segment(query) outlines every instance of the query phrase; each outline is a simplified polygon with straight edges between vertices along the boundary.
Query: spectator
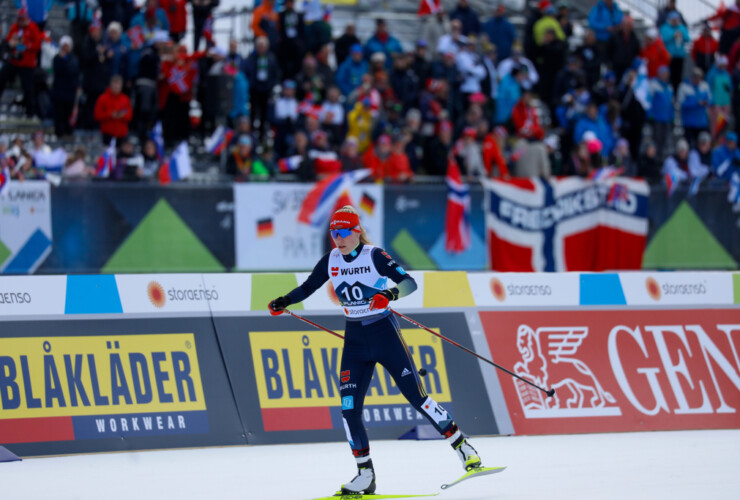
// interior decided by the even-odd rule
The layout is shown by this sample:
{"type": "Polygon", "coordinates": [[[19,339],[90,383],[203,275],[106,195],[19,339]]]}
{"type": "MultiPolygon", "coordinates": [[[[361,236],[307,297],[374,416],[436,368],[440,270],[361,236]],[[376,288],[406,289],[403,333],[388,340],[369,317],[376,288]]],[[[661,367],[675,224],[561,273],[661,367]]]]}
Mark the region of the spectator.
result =
{"type": "Polygon", "coordinates": [[[662,40],[659,35],[657,28],[651,27],[646,30],[645,35],[645,44],[640,53],[640,57],[645,60],[647,68],[647,77],[654,78],[658,76],[658,69],[662,67],[668,67],[670,63],[670,56],[665,47],[662,40]]]}
{"type": "Polygon", "coordinates": [[[354,107],[348,114],[347,120],[348,122],[348,135],[355,137],[358,142],[358,150],[360,154],[364,153],[370,144],[371,140],[371,132],[374,120],[371,108],[370,97],[366,97],[355,103],[354,107]]]}
{"type": "Polygon", "coordinates": [[[658,12],[658,16],[656,20],[656,26],[660,27],[666,22],[669,15],[675,12],[679,17],[680,23],[683,25],[687,25],[687,24],[683,16],[676,6],[676,0],[667,0],[666,6],[658,12]]]}
{"type": "Polygon", "coordinates": [[[30,19],[25,9],[20,9],[17,14],[16,22],[11,25],[5,40],[9,48],[9,61],[3,64],[0,70],[0,99],[7,84],[13,81],[18,75],[22,87],[27,116],[31,117],[37,114],[37,102],[35,90],[34,72],[37,65],[37,58],[41,45],[42,35],[39,29],[30,19]]]}
{"type": "Polygon", "coordinates": [[[263,0],[261,4],[254,9],[253,13],[251,26],[255,39],[262,37],[267,38],[270,47],[276,47],[278,42],[278,36],[277,25],[279,21],[278,15],[274,8],[274,0],[263,0]]]}
{"type": "Polygon", "coordinates": [[[696,66],[702,69],[705,73],[708,72],[712,65],[719,47],[719,43],[713,37],[711,28],[708,23],[704,23],[701,36],[696,39],[693,43],[691,53],[692,58],[696,66]]]}
{"type": "Polygon", "coordinates": [[[708,132],[703,132],[698,136],[697,143],[697,148],[690,150],[688,161],[689,172],[696,181],[700,182],[712,172],[712,163],[713,159],[712,144],[712,138],[708,132]]]}
{"type": "Polygon", "coordinates": [[[413,176],[413,172],[409,168],[408,160],[402,150],[395,150],[390,136],[386,134],[382,134],[378,139],[375,146],[368,147],[362,158],[365,168],[371,169],[373,178],[378,181],[403,182],[409,180],[413,176]]]}
{"type": "Polygon", "coordinates": [[[253,158],[252,149],[252,142],[249,136],[243,135],[239,137],[237,144],[230,153],[227,159],[226,174],[232,176],[235,182],[245,182],[250,180],[253,176],[259,179],[265,179],[270,176],[270,171],[262,160],[253,158]]]}
{"type": "Polygon", "coordinates": [[[494,12],[492,17],[482,25],[482,32],[496,48],[499,56],[502,60],[510,57],[512,46],[517,36],[515,28],[506,16],[506,8],[503,3],[499,3],[494,7],[494,12]]]}
{"type": "Polygon", "coordinates": [[[272,90],[279,80],[279,68],[275,56],[269,51],[270,43],[266,37],[260,37],[256,41],[254,50],[245,61],[242,69],[250,85],[250,110],[253,128],[258,128],[261,142],[266,132],[268,108],[269,101],[272,90]]]}
{"type": "Polygon", "coordinates": [[[318,104],[322,101],[328,86],[334,80],[325,73],[321,74],[319,72],[317,59],[310,54],[307,54],[303,61],[302,70],[296,77],[297,89],[297,96],[300,101],[306,100],[316,104],[318,104]]]}
{"type": "Polygon", "coordinates": [[[169,23],[170,28],[169,30],[171,38],[178,44],[184,36],[186,31],[186,20],[187,14],[185,5],[187,0],[159,0],[159,5],[166,13],[169,23]]]}
{"type": "Polygon", "coordinates": [[[336,74],[336,83],[343,95],[347,96],[361,84],[362,76],[367,73],[369,68],[368,64],[363,57],[363,47],[359,44],[354,44],[350,50],[350,57],[345,60],[339,67],[336,74]]]}
{"type": "Polygon", "coordinates": [[[339,68],[345,60],[351,55],[352,48],[356,45],[360,45],[361,51],[362,49],[361,43],[355,32],[355,25],[352,23],[348,23],[345,27],[344,33],[334,41],[334,49],[336,64],[339,68]]]}
{"type": "Polygon", "coordinates": [[[392,62],[392,57],[403,52],[400,42],[394,37],[388,33],[386,23],[384,19],[380,18],[376,20],[376,31],[367,42],[365,46],[365,52],[366,58],[377,52],[385,53],[386,59],[385,68],[390,69],[392,62]]]}
{"type": "Polygon", "coordinates": [[[142,157],[141,178],[146,179],[156,179],[162,160],[157,149],[157,145],[153,139],[147,139],[144,143],[142,150],[142,157]]]}
{"type": "Polygon", "coordinates": [[[613,71],[607,71],[599,82],[593,87],[591,94],[593,98],[599,105],[603,105],[607,104],[611,101],[618,99],[618,91],[616,83],[616,77],[613,71]]]}
{"type": "Polygon", "coordinates": [[[667,15],[667,22],[660,27],[660,31],[661,37],[671,58],[670,64],[671,76],[671,80],[675,93],[682,78],[683,72],[684,60],[686,53],[685,45],[690,39],[686,26],[680,24],[680,17],[678,13],[674,12],[667,15]]]}
{"type": "Polygon", "coordinates": [[[128,124],[132,118],[132,111],[130,99],[122,92],[123,86],[123,78],[119,75],[114,75],[110,80],[110,84],[108,88],[98,99],[95,105],[94,114],[95,120],[100,123],[100,130],[104,144],[108,145],[113,138],[118,139],[125,138],[128,134],[128,124]]]}
{"type": "Polygon", "coordinates": [[[53,60],[53,70],[54,78],[51,93],[54,104],[54,124],[55,134],[61,139],[69,139],[72,134],[78,110],[77,106],[78,98],[81,92],[80,81],[80,69],[78,60],[72,51],[72,39],[68,36],[63,36],[60,41],[60,50],[53,60]]]}
{"type": "Polygon", "coordinates": [[[47,154],[52,152],[51,148],[46,142],[44,138],[44,134],[42,130],[37,130],[32,134],[31,142],[26,150],[28,151],[31,156],[35,157],[39,153],[47,154]]]}
{"type": "Polygon", "coordinates": [[[209,17],[212,18],[214,9],[219,6],[220,0],[191,0],[191,6],[193,21],[193,50],[198,51],[206,22],[209,17]]]}
{"type": "Polygon", "coordinates": [[[462,95],[462,99],[466,107],[471,95],[481,93],[481,84],[487,75],[485,67],[481,58],[476,52],[473,43],[469,40],[463,49],[458,54],[456,60],[457,68],[462,79],[460,86],[460,91],[462,95]]]}
{"type": "Polygon", "coordinates": [[[87,164],[87,154],[86,149],[82,146],[78,146],[67,158],[63,171],[63,177],[68,179],[81,178],[88,178],[95,175],[95,169],[87,164]]]}
{"type": "Polygon", "coordinates": [[[125,135],[118,143],[118,148],[113,169],[111,173],[111,178],[116,180],[129,182],[142,180],[143,172],[143,158],[141,154],[137,154],[134,149],[135,145],[133,139],[125,135]]]}
{"type": "Polygon", "coordinates": [[[511,72],[502,77],[498,90],[498,100],[496,104],[494,119],[494,125],[507,124],[512,114],[514,107],[521,97],[522,83],[527,79],[528,71],[525,65],[520,67],[514,67],[511,72]]]}
{"type": "Polygon", "coordinates": [[[540,124],[536,109],[533,104],[533,97],[530,90],[524,90],[520,99],[514,107],[512,114],[512,120],[516,134],[519,138],[529,140],[536,140],[540,141],[544,139],[544,130],[540,124]]]}
{"type": "Polygon", "coordinates": [[[134,116],[135,132],[140,142],[143,142],[157,121],[159,109],[159,98],[157,88],[160,78],[161,59],[159,54],[169,39],[167,32],[158,30],[153,37],[148,40],[147,44],[141,52],[138,75],[134,83],[134,116]]]}
{"type": "Polygon", "coordinates": [[[174,60],[166,60],[162,62],[161,71],[164,82],[159,97],[162,110],[162,122],[164,143],[168,147],[174,147],[180,142],[189,138],[190,134],[190,103],[194,94],[198,68],[188,55],[186,47],[181,45],[177,49],[174,60]]]}
{"type": "Polygon", "coordinates": [[[313,160],[313,166],[317,179],[321,180],[326,177],[341,172],[341,162],[339,162],[337,154],[329,148],[328,135],[324,130],[319,129],[312,134],[311,146],[308,153],[309,159],[313,160]]]}
{"type": "Polygon", "coordinates": [[[169,33],[170,29],[170,23],[166,11],[158,6],[157,0],[146,0],[145,4],[138,14],[133,16],[130,23],[132,27],[138,26],[142,29],[147,39],[159,30],[169,33]]]}
{"type": "Polygon", "coordinates": [[[341,94],[337,86],[331,85],[327,92],[327,97],[320,108],[319,115],[319,119],[324,129],[328,131],[330,143],[334,146],[339,146],[343,141],[345,129],[345,112],[344,107],[340,101],[341,94]]]}
{"type": "Polygon", "coordinates": [[[633,19],[629,16],[624,16],[618,28],[612,34],[607,45],[607,53],[606,60],[610,62],[616,78],[620,82],[626,70],[632,66],[633,62],[640,54],[640,43],[635,34],[633,28],[633,19]]]}
{"type": "Polygon", "coordinates": [[[538,177],[549,178],[551,174],[551,167],[547,149],[542,141],[529,142],[523,139],[519,139],[515,144],[516,156],[515,177],[538,177]]]}
{"type": "Polygon", "coordinates": [[[650,80],[650,93],[651,107],[649,111],[649,117],[652,124],[654,145],[658,157],[663,158],[670,152],[672,143],[672,133],[674,118],[674,95],[672,87],[669,82],[670,76],[669,70],[667,66],[663,66],[659,68],[657,77],[650,80]]]}
{"type": "Polygon", "coordinates": [[[565,35],[566,39],[570,38],[573,34],[573,25],[570,20],[570,16],[569,7],[567,2],[560,0],[556,6],[557,10],[556,17],[565,35]]]}
{"type": "Polygon", "coordinates": [[[542,17],[547,8],[551,7],[551,2],[548,0],[540,0],[535,8],[531,7],[527,19],[524,30],[523,45],[524,54],[530,59],[534,59],[537,54],[537,45],[534,36],[534,26],[542,17]]]}
{"type": "Polygon", "coordinates": [[[477,125],[477,133],[478,137],[481,141],[483,163],[488,177],[497,178],[508,179],[510,176],[506,162],[504,158],[503,153],[495,134],[490,132],[489,123],[487,119],[481,119],[477,125]]]}
{"type": "Polygon", "coordinates": [[[600,142],[604,155],[609,155],[615,142],[614,133],[599,107],[595,101],[590,101],[587,106],[586,110],[586,114],[577,120],[574,131],[574,139],[576,143],[584,142],[584,136],[590,131],[600,142]]]}
{"type": "Polygon", "coordinates": [[[323,46],[332,43],[332,28],[329,22],[331,11],[327,7],[324,11],[318,0],[313,0],[309,7],[304,4],[305,39],[307,44],[305,48],[307,52],[315,53],[323,46]]]}
{"type": "Polygon", "coordinates": [[[424,161],[421,169],[424,174],[435,176],[442,176],[446,175],[448,163],[448,156],[452,149],[453,129],[452,124],[448,121],[444,120],[439,123],[437,132],[427,140],[424,149],[424,161]]]}
{"type": "Polygon", "coordinates": [[[433,78],[445,80],[447,83],[447,111],[449,119],[456,122],[463,111],[463,102],[461,92],[461,85],[463,81],[463,74],[457,69],[455,53],[448,52],[443,54],[442,60],[433,64],[432,74],[433,78]]]}
{"type": "MultiPolygon", "coordinates": [[[[442,35],[437,42],[437,56],[442,56],[448,53],[457,54],[467,42],[467,38],[462,33],[462,24],[460,20],[457,19],[450,22],[450,28],[449,32],[442,35]]],[[[433,58],[438,60],[438,57],[433,58]]]]}
{"type": "Polygon", "coordinates": [[[244,73],[240,71],[238,66],[231,60],[225,60],[225,72],[229,75],[233,75],[234,79],[233,94],[233,100],[232,109],[229,111],[228,118],[229,123],[232,124],[241,118],[249,116],[249,110],[248,106],[249,98],[249,83],[244,73]]]}
{"type": "Polygon", "coordinates": [[[290,142],[296,130],[299,118],[299,104],[296,98],[296,85],[294,81],[290,80],[285,80],[282,85],[281,95],[274,101],[270,121],[273,127],[275,133],[274,146],[276,154],[281,158],[286,156],[288,148],[291,146],[290,142]]]}
{"type": "MultiPolygon", "coordinates": [[[[551,101],[547,104],[551,105],[551,110],[561,102],[564,95],[572,93],[580,86],[585,85],[585,77],[581,67],[581,60],[577,57],[573,55],[568,57],[567,63],[557,74],[554,83],[551,101]]],[[[552,112],[553,121],[555,117],[554,112],[552,112]]]]}
{"type": "Polygon", "coordinates": [[[516,45],[512,49],[512,54],[510,58],[502,60],[497,69],[498,69],[499,77],[503,79],[507,74],[511,72],[513,67],[526,67],[525,79],[522,81],[522,85],[532,89],[539,81],[540,77],[532,61],[525,57],[524,56],[520,47],[516,45]]]}
{"type": "Polygon", "coordinates": [[[482,147],[478,140],[476,127],[469,126],[464,128],[460,138],[456,143],[453,149],[459,166],[461,167],[461,173],[466,176],[469,182],[480,179],[485,178],[487,174],[484,164],[482,147]]]}
{"type": "Polygon", "coordinates": [[[689,144],[686,139],[682,138],[677,141],[675,149],[675,153],[667,157],[664,161],[662,167],[662,174],[665,176],[669,176],[677,182],[682,182],[685,180],[689,179],[689,163],[688,163],[690,148],[689,144]]]}
{"type": "Polygon", "coordinates": [[[716,125],[721,117],[724,119],[731,119],[730,109],[732,97],[732,80],[727,68],[727,56],[721,54],[717,59],[716,63],[710,70],[706,77],[706,81],[709,87],[709,91],[711,96],[711,105],[709,110],[710,130],[713,136],[717,135],[716,125]]]}
{"type": "Polygon", "coordinates": [[[492,116],[495,110],[495,103],[498,97],[498,89],[499,79],[497,67],[498,57],[497,47],[489,42],[484,42],[482,49],[483,55],[482,60],[484,68],[486,72],[486,76],[481,83],[481,91],[488,99],[489,115],[492,116]]]}
{"type": "Polygon", "coordinates": [[[554,30],[550,29],[545,34],[542,45],[539,47],[538,70],[542,76],[537,87],[541,98],[546,105],[550,107],[552,113],[554,113],[553,98],[553,94],[557,73],[565,64],[565,56],[567,52],[567,47],[564,41],[557,38],[554,30]]]}
{"type": "Polygon", "coordinates": [[[343,172],[348,172],[364,168],[358,149],[358,142],[356,138],[352,136],[347,136],[340,151],[340,160],[343,172]]]}
{"type": "Polygon", "coordinates": [[[643,140],[643,149],[638,162],[638,176],[643,178],[651,184],[656,184],[662,181],[660,158],[655,144],[649,139],[643,140]]]}
{"type": "Polygon", "coordinates": [[[431,74],[431,65],[428,60],[428,45],[426,40],[421,39],[416,42],[415,52],[413,54],[410,67],[418,79],[419,87],[418,91],[424,86],[431,74]]]}
{"type": "Polygon", "coordinates": [[[437,14],[425,16],[422,22],[422,27],[420,33],[420,38],[426,41],[429,48],[427,54],[427,59],[431,61],[437,58],[439,45],[446,34],[451,31],[451,26],[444,12],[441,9],[437,14]]]}
{"type": "Polygon", "coordinates": [[[110,24],[106,30],[107,38],[105,42],[105,57],[111,61],[111,74],[122,76],[125,86],[128,86],[130,77],[129,72],[129,56],[128,58],[129,42],[128,37],[122,32],[122,26],[119,22],[115,21],[110,24]]]}
{"type": "Polygon", "coordinates": [[[390,84],[396,99],[401,105],[403,110],[407,110],[417,105],[418,99],[418,91],[420,84],[418,77],[410,68],[412,58],[412,54],[402,54],[397,56],[393,64],[393,68],[390,74],[390,84]]]}
{"type": "Polygon", "coordinates": [[[278,17],[279,41],[277,48],[277,54],[280,65],[283,78],[294,78],[300,69],[300,63],[303,57],[304,22],[302,13],[297,12],[294,6],[294,0],[286,0],[284,4],[283,8],[278,17]]]}
{"type": "Polygon", "coordinates": [[[602,56],[605,52],[606,46],[612,34],[617,31],[619,26],[622,22],[623,14],[620,8],[614,0],[599,0],[590,10],[588,16],[588,25],[594,32],[601,50],[602,56]]]}
{"type": "Polygon", "coordinates": [[[588,90],[593,88],[599,80],[601,75],[602,54],[597,44],[597,40],[593,30],[587,29],[584,35],[583,44],[575,50],[575,55],[580,59],[584,73],[588,90]]]}
{"type": "Polygon", "coordinates": [[[623,138],[619,138],[616,142],[615,146],[612,152],[610,160],[611,160],[610,164],[617,168],[621,168],[623,171],[622,175],[626,177],[637,177],[638,173],[638,167],[636,163],[633,159],[630,152],[630,146],[627,140],[623,138]]]}
{"type": "Polygon", "coordinates": [[[67,18],[70,22],[70,32],[73,42],[74,52],[80,62],[82,59],[82,51],[83,43],[87,35],[89,27],[95,13],[92,5],[85,0],[69,0],[66,7],[67,18]]]}
{"type": "Polygon", "coordinates": [[[740,152],[737,147],[737,134],[733,132],[728,132],[725,136],[724,143],[716,147],[712,154],[711,167],[715,176],[721,180],[728,181],[732,178],[733,173],[740,170],[740,152]]]}
{"type": "Polygon", "coordinates": [[[103,26],[108,26],[113,22],[117,22],[124,28],[128,28],[133,12],[133,3],[128,0],[97,0],[102,13],[101,20],[103,26]]]}
{"type": "Polygon", "coordinates": [[[102,31],[99,19],[94,18],[90,26],[88,36],[85,40],[82,52],[82,86],[84,94],[84,101],[79,128],[90,129],[97,128],[94,118],[94,110],[97,100],[106,89],[111,76],[112,62],[105,54],[106,50],[102,38],[102,31]]]}
{"type": "Polygon", "coordinates": [[[721,31],[720,32],[719,45],[718,49],[721,54],[727,55],[734,42],[740,37],[740,0],[735,0],[735,4],[727,8],[721,3],[716,13],[706,20],[711,23],[717,20],[721,31]]]}
{"type": "Polygon", "coordinates": [[[52,1],[48,0],[16,0],[14,1],[16,9],[26,9],[27,12],[30,19],[38,28],[43,33],[47,21],[48,13],[52,5],[52,1]]]}
{"type": "Polygon", "coordinates": [[[419,171],[423,160],[424,160],[423,151],[424,140],[421,131],[422,124],[421,113],[418,109],[412,108],[407,111],[403,126],[403,130],[405,145],[405,153],[409,160],[409,165],[411,169],[415,174],[419,171]]]}
{"type": "Polygon", "coordinates": [[[689,145],[695,145],[698,134],[702,131],[708,131],[708,107],[711,100],[711,95],[708,84],[703,80],[703,72],[698,68],[693,68],[690,79],[681,83],[677,97],[677,101],[681,110],[681,116],[682,122],[689,145]]]}
{"type": "Polygon", "coordinates": [[[329,63],[330,52],[330,48],[328,44],[322,46],[316,53],[316,68],[317,74],[322,81],[323,95],[325,95],[326,91],[335,81],[335,74],[329,63]]]}
{"type": "MultiPolygon", "coordinates": [[[[643,103],[647,106],[647,101],[641,99],[638,90],[636,81],[638,77],[636,69],[631,69],[625,73],[619,88],[620,122],[619,133],[628,141],[632,158],[637,158],[639,154],[643,127],[646,115],[643,103]]],[[[634,67],[639,67],[637,63],[634,67]]],[[[650,96],[646,95],[646,99],[650,96]]]]}
{"type": "Polygon", "coordinates": [[[459,20],[461,23],[461,28],[462,34],[466,36],[473,35],[477,35],[480,31],[480,22],[477,14],[468,4],[467,0],[458,0],[457,6],[450,14],[450,20],[459,20]]]}
{"type": "Polygon", "coordinates": [[[555,16],[557,12],[556,8],[550,4],[544,11],[544,15],[533,25],[533,33],[535,44],[538,46],[542,46],[544,42],[546,31],[553,30],[557,39],[563,42],[566,38],[559,21],[555,16]]]}

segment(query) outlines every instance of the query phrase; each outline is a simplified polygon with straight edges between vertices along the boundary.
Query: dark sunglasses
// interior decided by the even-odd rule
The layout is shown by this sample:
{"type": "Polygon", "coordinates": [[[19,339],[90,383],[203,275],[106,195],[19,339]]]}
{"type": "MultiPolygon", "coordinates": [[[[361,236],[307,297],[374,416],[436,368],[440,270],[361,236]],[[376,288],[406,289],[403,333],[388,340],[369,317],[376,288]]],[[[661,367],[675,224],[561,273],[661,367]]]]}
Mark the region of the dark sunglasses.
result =
{"type": "Polygon", "coordinates": [[[349,237],[352,233],[355,226],[352,228],[346,228],[331,230],[330,231],[331,236],[335,239],[339,237],[345,238],[349,237]]]}

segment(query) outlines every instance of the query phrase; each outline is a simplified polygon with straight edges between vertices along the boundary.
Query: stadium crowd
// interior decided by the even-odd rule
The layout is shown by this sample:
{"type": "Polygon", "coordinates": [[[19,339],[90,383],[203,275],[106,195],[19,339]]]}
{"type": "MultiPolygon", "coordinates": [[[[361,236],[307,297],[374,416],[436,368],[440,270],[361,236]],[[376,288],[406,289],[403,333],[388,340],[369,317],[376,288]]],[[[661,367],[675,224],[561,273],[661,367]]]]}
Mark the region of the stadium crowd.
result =
{"type": "MultiPolygon", "coordinates": [[[[51,0],[15,0],[19,10],[1,45],[0,97],[10,80],[20,79],[26,115],[52,119],[56,136],[63,142],[78,130],[99,130],[105,145],[116,139],[117,157],[107,176],[122,180],[156,178],[164,153],[194,136],[220,157],[224,172],[241,182],[288,172],[307,182],[334,173],[369,167],[375,180],[406,183],[418,175],[445,176],[449,157],[455,158],[466,178],[567,175],[592,176],[608,165],[625,176],[641,176],[652,182],[716,179],[726,182],[740,166],[736,129],[740,121],[740,0],[705,21],[701,34],[692,40],[683,17],[672,0],[640,37],[635,31],[633,18],[614,0],[601,0],[589,11],[583,36],[576,37],[568,3],[543,0],[531,6],[523,31],[516,31],[503,4],[495,2],[490,12],[477,12],[464,0],[445,13],[438,0],[420,0],[421,31],[413,49],[406,51],[381,17],[369,39],[359,40],[351,23],[338,38],[332,39],[331,12],[317,0],[298,6],[296,0],[262,0],[252,13],[253,49],[245,54],[233,38],[226,47],[215,44],[213,21],[220,0],[147,0],[137,9],[133,0],[70,0],[65,2],[71,33],[47,42],[43,30],[51,0]],[[39,85],[36,76],[43,42],[59,47],[50,64],[51,85],[39,85]],[[187,16],[192,16],[192,52],[185,43],[187,16]]],[[[0,160],[15,179],[43,176],[43,170],[34,160],[36,152],[50,153],[42,133],[35,133],[31,144],[0,138],[0,160]]],[[[66,156],[65,177],[99,175],[81,146],[66,156]]]]}

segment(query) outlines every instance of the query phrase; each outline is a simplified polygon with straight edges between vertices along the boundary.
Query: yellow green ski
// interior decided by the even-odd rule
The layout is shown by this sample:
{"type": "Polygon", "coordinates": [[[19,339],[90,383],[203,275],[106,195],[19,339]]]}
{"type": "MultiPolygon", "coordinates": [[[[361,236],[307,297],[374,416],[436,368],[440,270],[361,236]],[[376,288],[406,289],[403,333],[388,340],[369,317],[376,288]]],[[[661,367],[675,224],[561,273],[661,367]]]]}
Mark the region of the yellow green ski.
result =
{"type": "Polygon", "coordinates": [[[500,467],[480,467],[474,468],[465,473],[465,474],[455,481],[448,484],[441,485],[441,489],[447,489],[463,481],[474,477],[493,474],[498,473],[504,470],[506,466],[500,467]]]}
{"type": "Polygon", "coordinates": [[[314,500],[369,500],[392,499],[406,498],[425,497],[430,497],[438,495],[438,493],[430,494],[405,495],[401,494],[392,495],[372,494],[343,494],[338,491],[335,495],[313,499],[314,500]]]}

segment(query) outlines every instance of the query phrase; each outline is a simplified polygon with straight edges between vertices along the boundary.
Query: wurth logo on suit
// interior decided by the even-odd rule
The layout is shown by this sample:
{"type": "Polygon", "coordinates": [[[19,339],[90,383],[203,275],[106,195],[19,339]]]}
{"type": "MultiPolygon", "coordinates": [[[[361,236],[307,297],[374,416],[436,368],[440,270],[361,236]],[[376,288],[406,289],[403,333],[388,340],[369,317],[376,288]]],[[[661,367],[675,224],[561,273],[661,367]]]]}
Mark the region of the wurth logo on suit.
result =
{"type": "Polygon", "coordinates": [[[360,274],[371,273],[371,266],[361,266],[363,267],[345,268],[340,270],[340,274],[343,276],[348,276],[360,274]]]}

